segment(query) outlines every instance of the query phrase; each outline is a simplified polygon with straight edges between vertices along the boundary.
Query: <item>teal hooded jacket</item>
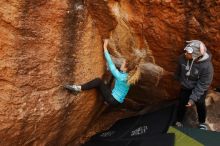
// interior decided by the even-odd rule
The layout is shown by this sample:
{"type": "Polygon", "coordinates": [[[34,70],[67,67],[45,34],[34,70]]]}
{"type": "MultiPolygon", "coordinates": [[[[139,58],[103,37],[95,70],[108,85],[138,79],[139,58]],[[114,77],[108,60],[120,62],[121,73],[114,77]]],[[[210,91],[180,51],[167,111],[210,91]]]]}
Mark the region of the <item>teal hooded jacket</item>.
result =
{"type": "Polygon", "coordinates": [[[130,86],[127,82],[128,78],[128,73],[123,72],[118,70],[112,60],[110,55],[108,51],[106,51],[108,50],[104,51],[105,58],[108,64],[110,70],[115,79],[115,84],[113,88],[112,93],[113,96],[118,102],[123,103],[126,96],[129,90],[130,86]]]}

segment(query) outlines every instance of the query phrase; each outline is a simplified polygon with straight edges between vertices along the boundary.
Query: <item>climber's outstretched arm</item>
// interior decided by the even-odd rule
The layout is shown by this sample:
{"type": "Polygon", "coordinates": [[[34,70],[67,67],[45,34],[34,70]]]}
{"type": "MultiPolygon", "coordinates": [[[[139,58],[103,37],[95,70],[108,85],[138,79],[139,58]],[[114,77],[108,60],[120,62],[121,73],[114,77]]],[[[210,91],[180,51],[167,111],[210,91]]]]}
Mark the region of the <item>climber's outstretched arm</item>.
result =
{"type": "Polygon", "coordinates": [[[110,70],[113,75],[116,79],[120,78],[120,73],[118,69],[116,67],[112,60],[107,48],[108,43],[108,39],[104,39],[104,45],[103,46],[104,50],[105,58],[108,64],[110,70]]]}

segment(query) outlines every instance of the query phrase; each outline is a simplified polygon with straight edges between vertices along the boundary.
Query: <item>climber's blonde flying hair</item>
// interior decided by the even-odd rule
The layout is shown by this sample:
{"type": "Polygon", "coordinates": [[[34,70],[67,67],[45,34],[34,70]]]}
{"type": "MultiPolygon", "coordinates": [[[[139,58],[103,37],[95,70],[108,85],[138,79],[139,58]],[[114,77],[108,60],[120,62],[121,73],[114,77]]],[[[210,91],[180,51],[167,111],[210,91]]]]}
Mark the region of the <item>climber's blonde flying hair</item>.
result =
{"type": "Polygon", "coordinates": [[[139,79],[141,74],[140,69],[140,63],[142,62],[142,58],[137,58],[130,60],[131,59],[127,60],[126,61],[126,66],[128,74],[128,78],[127,83],[131,85],[136,83],[139,79]]]}

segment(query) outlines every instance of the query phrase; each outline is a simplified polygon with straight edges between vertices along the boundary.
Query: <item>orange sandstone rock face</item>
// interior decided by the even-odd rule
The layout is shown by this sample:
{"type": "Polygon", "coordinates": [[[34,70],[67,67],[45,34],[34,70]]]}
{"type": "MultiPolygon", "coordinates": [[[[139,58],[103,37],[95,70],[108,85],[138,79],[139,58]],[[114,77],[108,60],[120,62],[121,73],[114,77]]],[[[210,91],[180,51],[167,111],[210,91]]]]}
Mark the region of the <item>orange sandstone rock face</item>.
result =
{"type": "Polygon", "coordinates": [[[69,83],[84,83],[96,77],[102,77],[105,72],[105,61],[103,57],[102,38],[110,38],[110,53],[117,58],[130,58],[136,55],[138,51],[145,55],[141,70],[142,75],[139,83],[131,89],[128,98],[133,100],[138,104],[149,106],[162,101],[176,98],[178,94],[178,84],[171,78],[175,69],[177,57],[182,51],[186,40],[199,39],[203,41],[213,54],[213,62],[215,69],[214,86],[220,82],[220,73],[218,59],[220,55],[219,49],[220,31],[220,2],[211,0],[203,1],[190,1],[186,2],[167,0],[110,0],[106,1],[94,0],[73,0],[54,1],[46,0],[1,0],[0,5],[0,108],[0,145],[79,145],[92,135],[101,130],[108,128],[117,119],[132,115],[136,112],[106,107],[103,105],[103,101],[95,90],[88,91],[75,95],[63,90],[62,85],[69,83]]]}

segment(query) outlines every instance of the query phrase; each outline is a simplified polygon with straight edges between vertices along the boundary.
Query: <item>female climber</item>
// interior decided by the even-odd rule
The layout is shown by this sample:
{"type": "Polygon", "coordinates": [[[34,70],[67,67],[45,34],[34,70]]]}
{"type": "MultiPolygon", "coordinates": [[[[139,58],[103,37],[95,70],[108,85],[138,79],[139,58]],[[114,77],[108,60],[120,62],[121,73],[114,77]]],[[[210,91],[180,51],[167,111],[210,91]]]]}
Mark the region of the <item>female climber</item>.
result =
{"type": "Polygon", "coordinates": [[[130,85],[135,84],[138,80],[140,76],[140,71],[139,64],[141,60],[142,59],[136,59],[131,61],[125,60],[123,62],[120,68],[120,70],[118,70],[112,60],[107,48],[108,43],[108,39],[106,39],[105,38],[103,47],[104,49],[104,55],[106,60],[109,67],[109,69],[112,74],[114,78],[115,82],[113,89],[111,91],[111,88],[105,84],[103,80],[99,78],[96,78],[82,85],[66,85],[64,86],[67,90],[74,91],[78,92],[95,88],[99,90],[105,102],[110,105],[115,106],[119,105],[124,102],[124,100],[130,88],[130,85]]]}

